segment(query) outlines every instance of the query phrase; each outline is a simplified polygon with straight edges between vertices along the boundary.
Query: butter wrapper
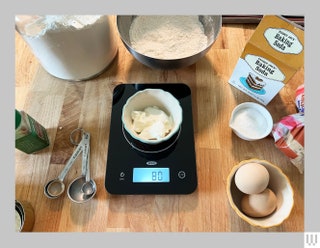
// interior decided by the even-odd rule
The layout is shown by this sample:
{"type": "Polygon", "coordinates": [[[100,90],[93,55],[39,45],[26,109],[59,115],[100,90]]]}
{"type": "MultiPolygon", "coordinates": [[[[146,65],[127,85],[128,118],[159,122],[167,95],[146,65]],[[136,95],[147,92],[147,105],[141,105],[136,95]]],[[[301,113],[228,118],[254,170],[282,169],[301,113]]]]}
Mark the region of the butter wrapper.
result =
{"type": "Polygon", "coordinates": [[[295,114],[289,115],[282,118],[278,123],[274,124],[272,131],[273,136],[275,141],[275,146],[288,157],[293,165],[297,167],[297,168],[301,174],[304,172],[304,113],[297,113],[295,114]]]}
{"type": "Polygon", "coordinates": [[[295,100],[296,106],[298,110],[300,113],[304,113],[304,108],[305,110],[304,105],[304,85],[305,84],[301,85],[297,88],[296,92],[296,96],[295,100]]]}

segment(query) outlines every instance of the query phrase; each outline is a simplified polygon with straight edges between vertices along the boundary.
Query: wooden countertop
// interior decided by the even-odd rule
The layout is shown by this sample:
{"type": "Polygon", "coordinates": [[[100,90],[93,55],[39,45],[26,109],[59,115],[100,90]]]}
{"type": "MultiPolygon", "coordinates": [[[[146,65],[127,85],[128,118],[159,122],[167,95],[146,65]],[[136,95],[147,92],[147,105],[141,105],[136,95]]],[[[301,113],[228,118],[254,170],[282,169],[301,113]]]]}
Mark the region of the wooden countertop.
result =
{"type": "MultiPolygon", "coordinates": [[[[78,82],[70,82],[58,79],[48,74],[39,64],[24,41],[16,32],[16,60],[15,107],[28,113],[47,128],[51,143],[49,147],[36,154],[28,155],[16,149],[15,154],[15,199],[29,201],[34,209],[35,215],[34,232],[236,232],[304,232],[304,177],[275,146],[272,136],[259,141],[250,142],[242,140],[233,134],[228,125],[231,112],[236,105],[242,102],[254,100],[230,85],[228,81],[244,46],[254,31],[257,24],[224,24],[217,40],[205,57],[195,64],[183,69],[168,71],[150,69],[137,61],[125,48],[118,37],[118,55],[105,72],[98,77],[88,81],[78,82]],[[185,195],[110,195],[104,187],[113,88],[121,82],[126,83],[168,83],[183,82],[191,88],[198,183],[195,193],[185,195]],[[265,159],[279,166],[290,180],[294,191],[294,206],[288,219],[279,226],[266,229],[251,226],[239,218],[229,205],[226,192],[226,179],[232,167],[241,161],[250,158],[265,159]],[[48,180],[57,176],[74,150],[69,141],[70,132],[77,127],[82,127],[91,134],[91,175],[97,184],[97,193],[91,201],[83,204],[77,204],[70,201],[65,192],[59,199],[48,199],[43,192],[44,186],[48,180]]],[[[302,68],[267,106],[275,122],[286,115],[296,113],[294,98],[296,88],[304,82],[304,71],[302,68]]],[[[65,179],[66,184],[81,173],[81,166],[75,165],[69,172],[65,179]]]]}

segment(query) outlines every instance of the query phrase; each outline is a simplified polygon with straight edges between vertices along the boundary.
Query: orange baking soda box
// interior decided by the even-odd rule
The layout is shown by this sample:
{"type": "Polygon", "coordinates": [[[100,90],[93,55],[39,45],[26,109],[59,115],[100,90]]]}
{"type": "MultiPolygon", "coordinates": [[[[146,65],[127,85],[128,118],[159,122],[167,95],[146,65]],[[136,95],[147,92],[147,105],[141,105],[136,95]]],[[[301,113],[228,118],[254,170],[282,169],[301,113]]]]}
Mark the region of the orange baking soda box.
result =
{"type": "Polygon", "coordinates": [[[266,106],[291,78],[304,64],[304,28],[301,26],[283,17],[275,15],[265,15],[261,20],[251,38],[250,38],[243,51],[229,80],[230,84],[253,98],[266,106]]]}

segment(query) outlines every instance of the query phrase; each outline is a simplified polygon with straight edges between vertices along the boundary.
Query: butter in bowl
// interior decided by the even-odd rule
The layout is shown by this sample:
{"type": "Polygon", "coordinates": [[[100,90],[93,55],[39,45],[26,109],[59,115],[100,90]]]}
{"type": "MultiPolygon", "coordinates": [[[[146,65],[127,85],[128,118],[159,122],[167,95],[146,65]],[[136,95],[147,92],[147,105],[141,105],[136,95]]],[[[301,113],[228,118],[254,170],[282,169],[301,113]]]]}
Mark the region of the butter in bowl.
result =
{"type": "Polygon", "coordinates": [[[146,144],[153,145],[161,143],[168,140],[176,134],[178,133],[182,120],[182,109],[178,100],[169,92],[159,89],[147,88],[149,89],[140,90],[129,98],[123,108],[122,115],[122,121],[125,131],[130,134],[130,136],[136,140],[146,144]]]}

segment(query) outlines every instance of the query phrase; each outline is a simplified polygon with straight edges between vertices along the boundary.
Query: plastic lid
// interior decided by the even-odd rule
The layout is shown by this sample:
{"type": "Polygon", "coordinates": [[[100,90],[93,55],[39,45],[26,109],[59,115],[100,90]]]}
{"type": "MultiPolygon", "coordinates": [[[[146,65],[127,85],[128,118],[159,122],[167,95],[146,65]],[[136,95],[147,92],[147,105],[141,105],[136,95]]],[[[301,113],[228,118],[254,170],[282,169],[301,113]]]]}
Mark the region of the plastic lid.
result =
{"type": "Polygon", "coordinates": [[[17,110],[15,110],[15,128],[16,130],[19,126],[21,122],[21,115],[19,111],[17,110]]]}

